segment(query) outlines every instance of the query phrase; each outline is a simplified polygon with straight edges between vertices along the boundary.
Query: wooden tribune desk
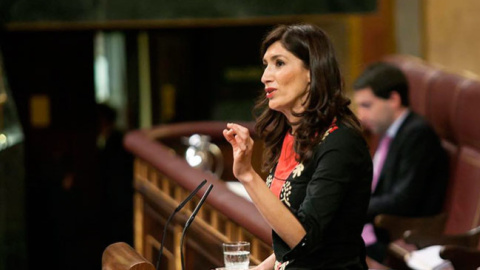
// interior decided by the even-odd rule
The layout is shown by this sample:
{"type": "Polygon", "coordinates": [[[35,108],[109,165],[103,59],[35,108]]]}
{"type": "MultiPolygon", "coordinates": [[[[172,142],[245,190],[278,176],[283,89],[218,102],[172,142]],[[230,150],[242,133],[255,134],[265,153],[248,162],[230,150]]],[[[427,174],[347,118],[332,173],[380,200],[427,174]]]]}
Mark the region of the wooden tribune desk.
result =
{"type": "MultiPolygon", "coordinates": [[[[214,175],[189,166],[183,158],[186,146],[182,144],[182,137],[197,133],[210,136],[213,143],[219,146],[223,153],[225,170],[222,179],[234,179],[231,171],[232,163],[232,149],[221,133],[227,124],[223,122],[195,122],[160,126],[150,130],[134,131],[127,134],[124,144],[136,157],[134,171],[134,246],[136,251],[150,262],[156,263],[165,221],[178,205],[203,179],[207,179],[209,184],[213,184],[214,188],[186,234],[184,252],[187,269],[210,269],[224,265],[221,243],[239,240],[249,241],[251,245],[251,262],[256,265],[271,254],[271,230],[253,204],[232,192],[226,187],[225,182],[214,175]]],[[[163,252],[161,269],[181,269],[180,252],[180,237],[185,223],[206,189],[207,185],[199,191],[196,197],[175,216],[167,230],[166,241],[163,252]]],[[[261,157],[260,143],[257,143],[256,154],[261,157]]],[[[252,123],[244,123],[253,133],[252,123]]]]}

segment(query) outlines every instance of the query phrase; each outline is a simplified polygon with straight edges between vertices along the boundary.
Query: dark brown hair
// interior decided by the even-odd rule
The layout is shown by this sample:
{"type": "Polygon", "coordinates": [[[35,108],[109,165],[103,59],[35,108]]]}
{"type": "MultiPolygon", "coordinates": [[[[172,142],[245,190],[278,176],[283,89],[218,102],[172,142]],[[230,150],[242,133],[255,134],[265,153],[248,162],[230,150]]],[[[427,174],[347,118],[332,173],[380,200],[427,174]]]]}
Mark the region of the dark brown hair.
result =
{"type": "Polygon", "coordinates": [[[294,116],[301,117],[297,123],[290,123],[282,113],[272,110],[268,106],[268,100],[262,92],[254,110],[260,113],[256,116],[255,128],[257,133],[265,142],[263,171],[271,169],[278,160],[281,151],[283,139],[292,124],[297,126],[295,137],[295,151],[298,155],[298,162],[308,161],[312,156],[314,146],[320,143],[324,133],[328,129],[336,116],[338,123],[342,123],[361,134],[361,128],[358,120],[348,107],[350,101],[343,93],[343,83],[333,46],[325,33],[317,26],[306,24],[299,25],[280,25],[268,33],[262,44],[261,53],[262,58],[269,46],[278,41],[282,43],[283,47],[300,59],[310,72],[311,83],[310,88],[303,112],[292,112],[294,116]]]}

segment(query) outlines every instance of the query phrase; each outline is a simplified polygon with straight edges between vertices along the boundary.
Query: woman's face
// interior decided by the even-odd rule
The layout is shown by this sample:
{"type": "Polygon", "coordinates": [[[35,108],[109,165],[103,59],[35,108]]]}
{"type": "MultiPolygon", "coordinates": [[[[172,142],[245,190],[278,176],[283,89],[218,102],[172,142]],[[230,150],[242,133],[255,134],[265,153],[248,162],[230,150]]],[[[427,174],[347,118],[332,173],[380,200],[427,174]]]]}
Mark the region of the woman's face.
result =
{"type": "Polygon", "coordinates": [[[265,87],[266,98],[269,100],[269,108],[283,113],[291,123],[295,121],[291,113],[293,111],[298,113],[303,111],[303,104],[306,98],[310,84],[310,71],[304,65],[302,61],[293,54],[283,47],[279,40],[268,47],[263,59],[265,69],[261,80],[265,87]]]}

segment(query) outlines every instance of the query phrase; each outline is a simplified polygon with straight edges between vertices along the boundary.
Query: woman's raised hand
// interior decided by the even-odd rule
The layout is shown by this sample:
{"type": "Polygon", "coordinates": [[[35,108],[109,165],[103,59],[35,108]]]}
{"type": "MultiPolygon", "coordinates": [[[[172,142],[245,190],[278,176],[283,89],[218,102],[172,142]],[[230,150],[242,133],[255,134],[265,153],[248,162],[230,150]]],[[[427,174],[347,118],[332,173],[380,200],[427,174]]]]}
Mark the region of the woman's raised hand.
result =
{"type": "Polygon", "coordinates": [[[231,123],[227,123],[227,129],[224,129],[223,134],[227,141],[232,145],[233,151],[233,157],[234,161],[233,166],[233,174],[239,181],[244,182],[249,181],[252,179],[254,171],[251,162],[253,148],[254,142],[250,136],[249,131],[247,128],[237,124],[231,123]]]}

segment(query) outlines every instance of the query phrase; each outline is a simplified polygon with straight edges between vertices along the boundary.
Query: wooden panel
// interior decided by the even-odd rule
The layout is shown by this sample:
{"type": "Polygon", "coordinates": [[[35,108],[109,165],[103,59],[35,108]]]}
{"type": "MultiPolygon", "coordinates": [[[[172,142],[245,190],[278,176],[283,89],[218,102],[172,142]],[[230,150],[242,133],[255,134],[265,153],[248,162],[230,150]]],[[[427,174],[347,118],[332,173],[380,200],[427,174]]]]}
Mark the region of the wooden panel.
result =
{"type": "Polygon", "coordinates": [[[480,49],[480,35],[478,35],[478,26],[480,23],[480,18],[478,15],[480,12],[480,1],[476,0],[450,1],[446,0],[424,0],[425,37],[424,38],[425,42],[424,47],[426,59],[429,62],[439,64],[447,67],[457,72],[467,70],[480,75],[480,49]]]}
{"type": "Polygon", "coordinates": [[[376,11],[361,17],[361,22],[362,28],[353,35],[361,35],[362,41],[360,49],[358,49],[363,59],[362,63],[367,64],[376,61],[380,61],[382,57],[395,52],[395,44],[394,9],[394,5],[393,1],[387,0],[378,0],[378,7],[376,11]]]}

